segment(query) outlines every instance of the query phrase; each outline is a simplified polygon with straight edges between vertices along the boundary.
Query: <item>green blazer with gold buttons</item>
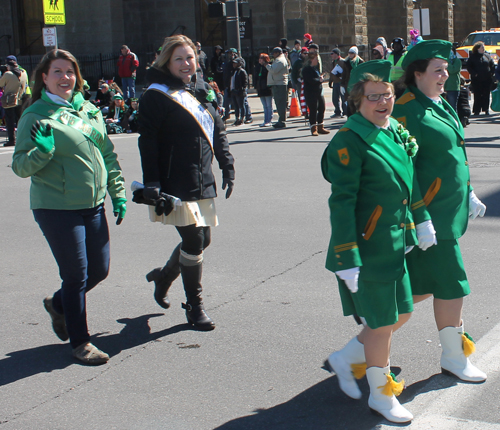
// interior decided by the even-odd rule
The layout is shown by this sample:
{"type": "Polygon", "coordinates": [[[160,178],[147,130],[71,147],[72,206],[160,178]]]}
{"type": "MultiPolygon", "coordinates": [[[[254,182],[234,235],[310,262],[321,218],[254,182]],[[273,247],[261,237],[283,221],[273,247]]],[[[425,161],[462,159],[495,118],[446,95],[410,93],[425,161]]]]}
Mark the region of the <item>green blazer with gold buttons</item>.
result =
{"type": "Polygon", "coordinates": [[[425,205],[429,211],[438,239],[450,240],[460,238],[467,229],[469,210],[470,175],[464,141],[464,131],[457,115],[453,108],[441,97],[441,105],[430,99],[415,87],[410,86],[406,91],[396,102],[393,112],[393,117],[405,126],[416,139],[419,146],[418,152],[414,159],[416,177],[423,200],[414,202],[412,206],[412,210],[417,210],[425,205]]]}
{"type": "MultiPolygon", "coordinates": [[[[321,164],[323,175],[331,184],[331,194],[329,201],[332,232],[327,257],[326,268],[334,272],[360,266],[360,278],[369,281],[390,282],[401,278],[404,268],[404,261],[406,246],[416,244],[415,226],[410,208],[414,183],[414,173],[412,160],[404,148],[400,135],[396,132],[397,122],[390,117],[390,128],[386,130],[378,128],[358,113],[350,117],[343,128],[335,135],[322,156],[321,164]]],[[[419,222],[429,218],[422,210],[419,222]]]]}

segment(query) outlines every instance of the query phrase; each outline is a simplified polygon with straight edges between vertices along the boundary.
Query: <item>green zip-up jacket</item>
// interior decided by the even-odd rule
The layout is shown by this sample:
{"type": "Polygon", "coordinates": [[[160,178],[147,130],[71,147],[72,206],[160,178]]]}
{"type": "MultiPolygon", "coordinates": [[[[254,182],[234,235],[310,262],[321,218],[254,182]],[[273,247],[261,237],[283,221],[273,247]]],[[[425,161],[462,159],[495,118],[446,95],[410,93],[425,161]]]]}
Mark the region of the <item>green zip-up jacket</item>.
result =
{"type": "Polygon", "coordinates": [[[73,103],[76,109],[56,104],[43,93],[42,97],[25,110],[19,122],[17,140],[13,156],[12,169],[21,178],[31,177],[30,209],[76,210],[96,207],[104,202],[107,190],[112,198],[125,198],[124,178],[112,143],[106,134],[106,129],[101,113],[89,102],[73,103]],[[49,118],[59,109],[67,110],[71,114],[77,116],[100,132],[105,140],[102,151],[79,130],[49,118]],[[49,153],[42,153],[35,145],[30,134],[32,126],[38,119],[43,125],[52,124],[55,146],[49,153]]]}

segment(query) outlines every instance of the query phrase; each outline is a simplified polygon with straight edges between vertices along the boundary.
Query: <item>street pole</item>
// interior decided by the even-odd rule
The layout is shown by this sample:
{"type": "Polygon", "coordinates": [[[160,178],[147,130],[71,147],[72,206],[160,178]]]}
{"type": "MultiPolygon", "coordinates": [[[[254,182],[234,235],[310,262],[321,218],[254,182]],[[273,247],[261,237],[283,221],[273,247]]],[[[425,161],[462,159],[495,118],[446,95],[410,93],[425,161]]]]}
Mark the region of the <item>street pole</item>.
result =
{"type": "Polygon", "coordinates": [[[227,21],[227,30],[228,42],[231,48],[233,43],[238,52],[238,55],[241,55],[240,27],[239,19],[238,0],[232,0],[226,2],[227,12],[228,12],[227,21]],[[234,7],[234,10],[230,9],[234,7]]]}

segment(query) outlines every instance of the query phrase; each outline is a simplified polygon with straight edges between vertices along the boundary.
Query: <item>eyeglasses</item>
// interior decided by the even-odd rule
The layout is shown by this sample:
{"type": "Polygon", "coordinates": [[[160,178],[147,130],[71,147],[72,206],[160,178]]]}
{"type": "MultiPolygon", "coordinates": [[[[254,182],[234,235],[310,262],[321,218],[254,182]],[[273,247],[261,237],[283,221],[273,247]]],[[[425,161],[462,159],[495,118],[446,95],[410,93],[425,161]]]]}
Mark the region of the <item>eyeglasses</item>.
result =
{"type": "Polygon", "coordinates": [[[382,94],[371,94],[363,96],[366,97],[368,101],[379,101],[382,96],[385,100],[388,100],[394,97],[395,96],[391,93],[384,93],[382,94]]]}

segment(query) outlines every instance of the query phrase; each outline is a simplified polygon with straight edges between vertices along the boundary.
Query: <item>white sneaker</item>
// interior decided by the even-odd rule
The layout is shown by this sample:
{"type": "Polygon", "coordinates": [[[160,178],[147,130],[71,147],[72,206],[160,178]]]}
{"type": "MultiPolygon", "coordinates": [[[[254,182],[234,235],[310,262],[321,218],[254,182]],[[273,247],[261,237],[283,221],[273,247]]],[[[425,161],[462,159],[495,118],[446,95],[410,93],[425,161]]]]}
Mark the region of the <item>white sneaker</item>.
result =
{"type": "Polygon", "coordinates": [[[263,124],[259,124],[259,127],[266,127],[266,123],[261,123],[263,124]]]}
{"type": "Polygon", "coordinates": [[[272,125],[272,124],[270,121],[269,123],[265,123],[264,126],[265,127],[271,127],[272,125]]]}

